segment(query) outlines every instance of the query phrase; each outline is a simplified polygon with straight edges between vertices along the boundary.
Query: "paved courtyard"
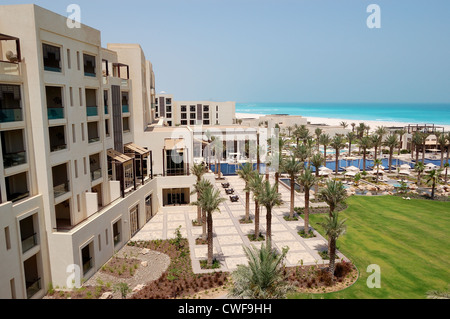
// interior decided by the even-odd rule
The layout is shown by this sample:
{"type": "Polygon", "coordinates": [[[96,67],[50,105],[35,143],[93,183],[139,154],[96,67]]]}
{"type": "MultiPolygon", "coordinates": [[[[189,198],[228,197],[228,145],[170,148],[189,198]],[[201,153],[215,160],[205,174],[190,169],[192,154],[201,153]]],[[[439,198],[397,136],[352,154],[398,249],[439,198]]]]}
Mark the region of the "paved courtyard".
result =
{"type": "MultiPolygon", "coordinates": [[[[213,214],[214,248],[215,257],[222,262],[221,271],[234,271],[239,264],[247,264],[247,259],[244,252],[243,247],[253,245],[257,247],[262,243],[250,242],[247,235],[254,233],[254,224],[240,224],[239,220],[245,217],[245,200],[244,183],[238,176],[231,176],[226,179],[239,197],[240,201],[235,203],[231,202],[221,185],[224,181],[217,182],[215,186],[227,200],[220,205],[220,213],[216,212],[213,214]]],[[[300,265],[302,260],[304,265],[310,265],[328,263],[323,261],[318,252],[327,249],[327,240],[315,231],[316,238],[304,239],[296,233],[304,228],[304,220],[289,222],[282,217],[289,214],[290,191],[281,184],[279,189],[284,202],[283,206],[274,209],[272,220],[272,236],[273,246],[281,252],[283,247],[290,247],[286,260],[287,267],[300,265]]],[[[194,227],[191,221],[197,219],[196,207],[187,207],[185,211],[179,210],[160,212],[132,238],[133,241],[175,238],[175,230],[181,225],[181,233],[184,237],[188,238],[191,252],[192,266],[195,273],[209,272],[200,268],[200,260],[207,258],[207,245],[196,245],[195,240],[202,235],[202,227],[194,227]]],[[[266,223],[266,215],[265,208],[261,208],[260,221],[260,230],[265,235],[266,223]]],[[[304,207],[304,197],[296,194],[295,207],[304,207]]],[[[253,220],[254,201],[250,201],[250,215],[253,220]]]]}

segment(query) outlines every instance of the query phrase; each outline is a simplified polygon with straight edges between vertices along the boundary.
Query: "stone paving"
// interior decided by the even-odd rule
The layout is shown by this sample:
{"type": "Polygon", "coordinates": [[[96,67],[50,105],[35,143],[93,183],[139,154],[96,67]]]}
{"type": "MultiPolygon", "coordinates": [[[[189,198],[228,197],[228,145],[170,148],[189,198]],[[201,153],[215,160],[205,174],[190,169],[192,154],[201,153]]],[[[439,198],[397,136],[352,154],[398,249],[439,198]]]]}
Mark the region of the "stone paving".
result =
{"type": "MultiPolygon", "coordinates": [[[[220,212],[213,213],[214,249],[214,255],[221,263],[221,271],[234,271],[239,264],[247,264],[247,259],[244,252],[243,246],[251,246],[260,247],[260,242],[251,242],[246,235],[254,233],[254,224],[240,224],[239,220],[245,217],[245,200],[244,183],[238,176],[231,176],[226,179],[239,197],[239,202],[232,203],[220,184],[226,181],[217,181],[215,186],[227,200],[220,205],[220,212]]],[[[323,261],[318,252],[327,249],[327,240],[314,230],[315,238],[304,239],[296,233],[304,228],[304,222],[300,217],[299,221],[288,222],[283,217],[289,214],[290,190],[281,184],[279,190],[284,201],[283,206],[273,209],[272,226],[272,236],[273,246],[281,252],[283,247],[290,247],[286,259],[286,266],[298,266],[302,260],[304,265],[310,265],[328,263],[323,261]]],[[[206,259],[207,251],[207,245],[196,245],[195,240],[202,235],[202,227],[194,227],[191,222],[197,218],[196,207],[186,207],[185,211],[173,211],[167,210],[159,213],[132,238],[133,241],[175,238],[175,230],[181,225],[181,233],[184,237],[188,238],[191,252],[192,266],[195,273],[210,272],[200,268],[200,260],[206,259]]],[[[266,215],[265,208],[261,208],[260,221],[260,230],[265,236],[266,222],[266,215]]],[[[304,198],[297,193],[295,207],[304,207],[304,198]]],[[[253,211],[255,203],[251,199],[250,206],[250,217],[254,219],[253,211]]],[[[342,258],[341,253],[337,254],[342,258]]]]}

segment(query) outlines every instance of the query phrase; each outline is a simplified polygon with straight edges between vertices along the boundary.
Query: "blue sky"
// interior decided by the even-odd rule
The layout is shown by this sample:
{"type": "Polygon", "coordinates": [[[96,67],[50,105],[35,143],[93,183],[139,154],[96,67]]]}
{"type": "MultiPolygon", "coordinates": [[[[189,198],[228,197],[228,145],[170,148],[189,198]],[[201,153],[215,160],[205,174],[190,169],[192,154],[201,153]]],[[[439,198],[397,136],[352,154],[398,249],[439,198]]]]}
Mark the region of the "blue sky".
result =
{"type": "MultiPolygon", "coordinates": [[[[162,1],[50,0],[32,2],[67,17],[66,7],[74,2],[81,6],[82,22],[101,31],[103,46],[110,42],[139,43],[153,64],[157,79],[157,90],[172,93],[179,100],[213,99],[246,102],[351,102],[450,103],[450,0],[421,1],[411,0],[240,0],[166,0],[162,1]],[[366,7],[373,2],[381,7],[381,29],[368,29],[366,7]]],[[[0,4],[29,3],[33,1],[6,1],[0,0],[0,4]]]]}

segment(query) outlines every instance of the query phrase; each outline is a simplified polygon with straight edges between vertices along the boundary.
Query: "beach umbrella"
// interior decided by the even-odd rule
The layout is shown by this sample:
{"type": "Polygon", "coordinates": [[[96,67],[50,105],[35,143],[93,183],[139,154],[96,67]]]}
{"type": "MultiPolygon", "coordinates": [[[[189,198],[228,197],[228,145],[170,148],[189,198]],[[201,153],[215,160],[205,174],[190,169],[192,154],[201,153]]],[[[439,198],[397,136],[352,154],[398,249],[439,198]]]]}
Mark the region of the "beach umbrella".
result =
{"type": "Polygon", "coordinates": [[[323,166],[319,168],[319,171],[331,171],[333,170],[327,167],[323,166]]]}
{"type": "Polygon", "coordinates": [[[357,172],[355,171],[348,171],[343,175],[346,176],[356,176],[357,172]]]}
{"type": "Polygon", "coordinates": [[[344,169],[347,171],[355,171],[359,172],[360,170],[360,169],[354,166],[349,166],[344,169]]]}
{"type": "Polygon", "coordinates": [[[375,175],[379,174],[383,174],[386,173],[382,170],[376,171],[378,170],[373,170],[368,173],[375,175]]]}
{"type": "Polygon", "coordinates": [[[436,165],[432,163],[429,163],[424,166],[426,167],[433,168],[437,166],[438,165],[436,165]]]}
{"type": "Polygon", "coordinates": [[[406,164],[402,164],[400,167],[400,168],[405,169],[411,169],[410,165],[406,164]]]}
{"type": "Polygon", "coordinates": [[[330,175],[330,171],[324,170],[323,170],[319,172],[319,176],[326,176],[330,175]]]}
{"type": "Polygon", "coordinates": [[[379,170],[383,170],[386,168],[382,165],[378,165],[380,166],[374,166],[374,170],[377,168],[381,169],[379,170]]]}
{"type": "Polygon", "coordinates": [[[401,170],[400,169],[399,174],[406,175],[411,175],[410,171],[408,170],[401,170]]]}

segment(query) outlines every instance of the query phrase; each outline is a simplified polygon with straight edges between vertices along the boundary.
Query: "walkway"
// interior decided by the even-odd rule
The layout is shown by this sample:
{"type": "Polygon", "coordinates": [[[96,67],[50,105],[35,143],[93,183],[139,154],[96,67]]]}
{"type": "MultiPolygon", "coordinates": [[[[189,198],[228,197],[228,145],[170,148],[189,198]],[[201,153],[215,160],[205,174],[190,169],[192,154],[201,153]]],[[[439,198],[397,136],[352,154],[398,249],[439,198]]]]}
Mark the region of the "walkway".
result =
{"type": "MultiPolygon", "coordinates": [[[[243,247],[253,245],[260,248],[261,243],[250,242],[247,235],[254,233],[254,224],[240,224],[239,220],[245,217],[245,201],[244,182],[236,176],[226,178],[241,200],[232,204],[221,185],[222,181],[216,183],[216,187],[227,201],[220,205],[220,213],[216,212],[213,216],[214,236],[214,253],[216,258],[220,260],[222,265],[221,270],[226,272],[235,270],[238,264],[248,264],[243,247]]],[[[289,222],[282,217],[289,214],[290,191],[281,184],[279,190],[285,202],[283,206],[274,209],[272,220],[272,238],[274,248],[281,252],[283,247],[289,247],[285,265],[289,267],[300,265],[302,260],[304,265],[326,264],[317,252],[327,250],[327,240],[315,231],[316,238],[304,239],[296,233],[303,229],[304,220],[289,222]]],[[[202,235],[202,227],[194,227],[191,222],[197,218],[196,208],[186,207],[173,211],[167,210],[158,214],[132,239],[133,241],[175,238],[175,230],[180,226],[182,235],[189,240],[193,271],[197,273],[210,272],[200,268],[199,261],[207,258],[207,245],[195,245],[195,240],[202,235]]],[[[266,215],[265,208],[261,208],[260,221],[260,230],[265,235],[266,223],[266,215]]],[[[304,207],[303,197],[296,194],[296,207],[304,207]]],[[[254,218],[253,213],[254,203],[251,199],[250,208],[250,217],[254,218]]]]}

